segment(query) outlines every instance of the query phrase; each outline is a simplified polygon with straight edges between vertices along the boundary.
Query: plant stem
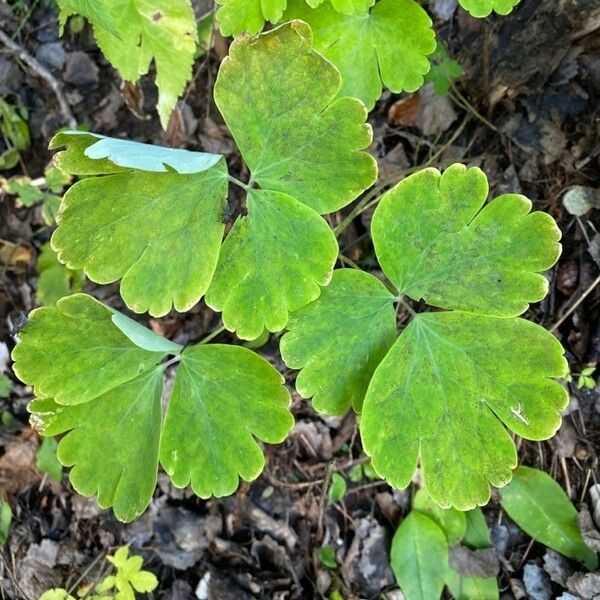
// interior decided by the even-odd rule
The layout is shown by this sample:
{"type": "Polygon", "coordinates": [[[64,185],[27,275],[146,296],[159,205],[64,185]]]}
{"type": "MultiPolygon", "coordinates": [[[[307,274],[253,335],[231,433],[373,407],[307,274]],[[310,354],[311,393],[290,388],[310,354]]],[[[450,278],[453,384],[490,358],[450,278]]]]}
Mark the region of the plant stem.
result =
{"type": "Polygon", "coordinates": [[[225,326],[221,324],[221,326],[214,330],[199,342],[199,344],[203,344],[207,343],[213,339],[221,333],[226,330],[225,326]]]}
{"type": "Polygon", "coordinates": [[[242,188],[247,192],[251,189],[251,185],[247,184],[236,178],[231,175],[228,174],[228,180],[234,184],[237,185],[242,188]]]}
{"type": "Polygon", "coordinates": [[[162,363],[161,368],[162,366],[163,370],[167,368],[172,365],[177,364],[181,359],[181,355],[178,355],[174,356],[164,363],[162,363]]]}

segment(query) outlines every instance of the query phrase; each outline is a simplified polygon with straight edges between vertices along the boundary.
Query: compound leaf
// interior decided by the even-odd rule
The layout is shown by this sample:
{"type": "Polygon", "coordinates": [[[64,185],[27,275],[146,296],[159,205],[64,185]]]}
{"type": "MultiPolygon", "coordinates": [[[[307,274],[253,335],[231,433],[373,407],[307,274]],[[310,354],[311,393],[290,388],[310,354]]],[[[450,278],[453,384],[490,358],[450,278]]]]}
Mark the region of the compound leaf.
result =
{"type": "Polygon", "coordinates": [[[103,509],[112,506],[116,517],[124,521],[130,521],[141,514],[149,504],[156,484],[161,418],[162,372],[158,369],[154,369],[82,404],[71,406],[62,406],[51,400],[35,400],[30,406],[30,411],[38,421],[42,421],[44,435],[52,436],[68,432],[59,442],[57,455],[61,463],[68,467],[73,467],[70,472],[70,480],[77,491],[86,496],[97,495],[98,503],[103,509]]]}
{"type": "Polygon", "coordinates": [[[545,545],[566,556],[584,562],[589,569],[594,570],[598,563],[596,554],[584,542],[577,520],[577,511],[560,485],[546,473],[537,469],[521,466],[515,470],[512,482],[501,490],[501,505],[511,518],[529,535],[545,545]]]}
{"type": "Polygon", "coordinates": [[[363,104],[354,98],[336,97],[341,85],[341,77],[336,68],[313,49],[310,27],[299,21],[292,21],[254,39],[240,37],[232,43],[229,55],[221,64],[214,91],[215,100],[251,172],[252,180],[262,188],[287,193],[320,213],[332,212],[348,204],[376,180],[376,161],[363,150],[371,144],[372,130],[365,122],[367,113],[363,104]]]}
{"type": "Polygon", "coordinates": [[[14,371],[22,381],[33,386],[35,395],[39,398],[53,398],[58,404],[73,405],[87,402],[137,377],[142,373],[153,369],[166,355],[165,351],[155,352],[142,349],[127,338],[111,321],[112,312],[90,296],[83,294],[75,294],[58,300],[56,307],[43,307],[33,311],[26,326],[19,334],[20,342],[13,351],[14,371]]]}
{"type": "Polygon", "coordinates": [[[312,209],[286,194],[264,190],[250,190],[247,199],[248,215],[237,220],[223,245],[214,279],[205,299],[210,308],[221,311],[224,325],[243,339],[255,339],[266,329],[273,332],[283,329],[288,322],[289,314],[320,296],[320,286],[329,282],[338,252],[335,236],[325,221],[312,209]]]}
{"type": "Polygon", "coordinates": [[[290,396],[283,385],[284,379],[266,360],[242,346],[210,345],[204,344],[186,349],[182,354],[168,409],[161,441],[160,460],[176,486],[183,487],[191,483],[192,488],[199,497],[223,496],[233,493],[238,485],[240,477],[247,481],[255,479],[263,469],[265,459],[255,438],[268,443],[278,443],[283,441],[293,426],[294,420],[289,410],[290,396]]]}
{"type": "Polygon", "coordinates": [[[253,35],[258,34],[263,28],[265,21],[276,23],[280,20],[288,0],[216,0],[220,6],[216,15],[220,31],[223,36],[233,36],[244,32],[253,35]]]}
{"type": "Polygon", "coordinates": [[[448,568],[448,547],[445,534],[435,522],[423,514],[413,511],[402,522],[395,534],[392,543],[390,562],[397,581],[401,588],[407,600],[436,600],[440,598],[445,583],[444,579],[448,568]]]}
{"type": "Polygon", "coordinates": [[[416,300],[423,299],[435,306],[497,316],[516,316],[524,312],[530,303],[542,299],[548,291],[547,279],[539,272],[550,268],[560,255],[560,231],[551,217],[543,212],[531,212],[531,202],[523,196],[511,193],[499,196],[482,208],[488,193],[487,179],[481,169],[455,164],[446,169],[442,175],[435,169],[425,169],[405,179],[384,195],[375,212],[372,223],[372,235],[378,259],[384,271],[400,292],[416,300]]]}
{"type": "Polygon", "coordinates": [[[315,48],[340,69],[343,83],[339,94],[360,98],[370,110],[381,95],[383,84],[393,92],[414,91],[421,87],[429,67],[427,56],[435,50],[436,44],[431,19],[419,4],[413,0],[379,0],[367,14],[360,12],[346,16],[339,14],[330,3],[324,3],[316,9],[309,8],[303,0],[292,0],[285,18],[299,18],[309,23],[313,31],[315,48]]]}
{"type": "Polygon", "coordinates": [[[396,335],[396,318],[393,303],[394,297],[379,280],[369,274],[351,269],[335,270],[331,283],[323,289],[319,298],[292,315],[280,345],[282,357],[290,368],[301,370],[296,380],[296,389],[305,398],[313,397],[312,404],[316,410],[331,415],[341,415],[351,406],[360,411],[367,387],[374,371],[394,342],[396,335]]]}
{"type": "Polygon", "coordinates": [[[156,84],[159,89],[158,111],[162,125],[166,129],[170,114],[191,75],[197,39],[197,32],[192,6],[188,0],[114,0],[102,4],[88,0],[59,0],[61,24],[72,14],[82,14],[92,23],[96,40],[103,53],[125,80],[134,82],[147,72],[153,58],[156,66],[156,84]]]}
{"type": "Polygon", "coordinates": [[[560,343],[542,327],[524,320],[487,317],[458,312],[418,314],[404,331],[376,370],[366,395],[360,426],[365,452],[372,457],[373,468],[395,487],[403,488],[410,484],[418,459],[429,494],[441,506],[466,510],[486,503],[490,495],[489,484],[502,487],[509,481],[517,460],[515,447],[505,427],[528,439],[540,440],[553,436],[560,423],[560,411],[567,403],[567,392],[553,378],[563,377],[568,369],[560,343]]]}
{"type": "Polygon", "coordinates": [[[163,463],[176,485],[187,485],[191,480],[194,491],[203,497],[233,493],[238,484],[238,476],[246,480],[255,479],[263,468],[264,460],[258,440],[269,443],[281,442],[294,424],[289,408],[290,398],[280,374],[264,359],[240,346],[200,345],[181,351],[181,347],[155,334],[86,295],[78,294],[59,300],[56,308],[41,308],[33,312],[13,353],[15,371],[25,382],[33,385],[38,399],[29,406],[34,426],[45,436],[65,434],[58,445],[58,457],[62,464],[72,467],[70,478],[75,488],[84,495],[98,494],[98,503],[104,507],[112,506],[118,519],[129,521],[139,515],[148,505],[155,487],[160,454],[163,463]],[[162,413],[163,364],[157,364],[168,354],[180,355],[180,363],[164,425],[162,413]]]}
{"type": "Polygon", "coordinates": [[[493,11],[501,15],[508,15],[516,5],[519,4],[520,0],[459,0],[459,4],[474,17],[482,18],[490,15],[493,11]]]}
{"type": "Polygon", "coordinates": [[[137,312],[149,311],[153,316],[162,316],[172,309],[186,311],[196,303],[208,288],[216,266],[223,233],[222,212],[228,186],[225,160],[214,155],[150,147],[143,144],[102,139],[89,135],[82,136],[61,134],[52,145],[68,144],[67,151],[57,156],[57,165],[73,174],[88,174],[95,166],[98,177],[88,177],[74,184],[65,195],[58,217],[59,225],[52,238],[52,246],[58,253],[59,260],[72,269],[82,268],[89,278],[98,283],[109,283],[121,279],[121,294],[128,307],[137,312]],[[202,245],[198,252],[190,252],[191,244],[202,245]]]}

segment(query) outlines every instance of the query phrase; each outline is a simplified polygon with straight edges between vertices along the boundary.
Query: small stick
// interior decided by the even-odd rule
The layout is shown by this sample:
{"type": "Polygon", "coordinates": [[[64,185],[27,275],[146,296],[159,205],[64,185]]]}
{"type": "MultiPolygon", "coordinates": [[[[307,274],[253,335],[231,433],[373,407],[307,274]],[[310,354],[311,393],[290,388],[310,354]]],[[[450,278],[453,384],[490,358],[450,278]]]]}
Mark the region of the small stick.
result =
{"type": "Polygon", "coordinates": [[[588,288],[579,298],[567,311],[550,329],[550,333],[556,331],[561,324],[572,314],[583,301],[593,290],[600,282],[600,276],[598,276],[591,284],[588,288]]]}
{"type": "Polygon", "coordinates": [[[74,129],[77,123],[62,92],[62,84],[36,59],[27,52],[24,48],[14,41],[0,28],[0,42],[12,53],[16,54],[20,60],[28,66],[30,70],[46,82],[53,92],[57,99],[60,111],[64,121],[70,128],[74,129]]]}
{"type": "Polygon", "coordinates": [[[561,455],[560,460],[561,466],[565,480],[565,486],[567,495],[571,500],[572,496],[572,492],[568,470],[565,457],[561,455]]]}

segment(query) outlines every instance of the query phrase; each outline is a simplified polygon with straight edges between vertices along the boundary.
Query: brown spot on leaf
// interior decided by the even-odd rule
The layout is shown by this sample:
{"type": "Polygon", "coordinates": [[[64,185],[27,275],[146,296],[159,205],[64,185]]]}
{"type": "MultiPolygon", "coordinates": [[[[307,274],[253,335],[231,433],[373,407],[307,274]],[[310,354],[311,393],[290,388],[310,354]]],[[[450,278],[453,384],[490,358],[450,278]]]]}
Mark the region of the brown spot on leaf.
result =
{"type": "Polygon", "coordinates": [[[161,20],[163,16],[161,12],[159,11],[158,11],[152,15],[152,20],[155,22],[157,22],[161,20]]]}

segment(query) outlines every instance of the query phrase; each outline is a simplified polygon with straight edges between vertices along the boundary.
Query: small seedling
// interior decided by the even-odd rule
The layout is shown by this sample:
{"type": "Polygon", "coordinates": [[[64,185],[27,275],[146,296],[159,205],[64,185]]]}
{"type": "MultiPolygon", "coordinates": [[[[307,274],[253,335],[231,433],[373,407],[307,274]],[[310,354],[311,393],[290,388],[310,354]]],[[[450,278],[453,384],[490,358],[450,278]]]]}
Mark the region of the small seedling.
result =
{"type": "MultiPolygon", "coordinates": [[[[149,593],[158,587],[158,581],[154,573],[142,569],[143,565],[143,558],[135,555],[129,556],[129,549],[126,545],[117,549],[114,555],[107,555],[107,560],[113,565],[115,573],[105,577],[100,583],[84,585],[77,592],[78,598],[84,598],[88,600],[135,600],[137,593],[149,593]]],[[[55,588],[45,592],[38,600],[77,600],[68,591],[62,588],[55,588]]]]}
{"type": "Polygon", "coordinates": [[[0,98],[0,130],[6,149],[0,153],[0,170],[7,170],[13,168],[18,164],[21,152],[27,150],[30,144],[30,136],[27,121],[28,116],[27,111],[23,108],[14,106],[0,98]]]}

